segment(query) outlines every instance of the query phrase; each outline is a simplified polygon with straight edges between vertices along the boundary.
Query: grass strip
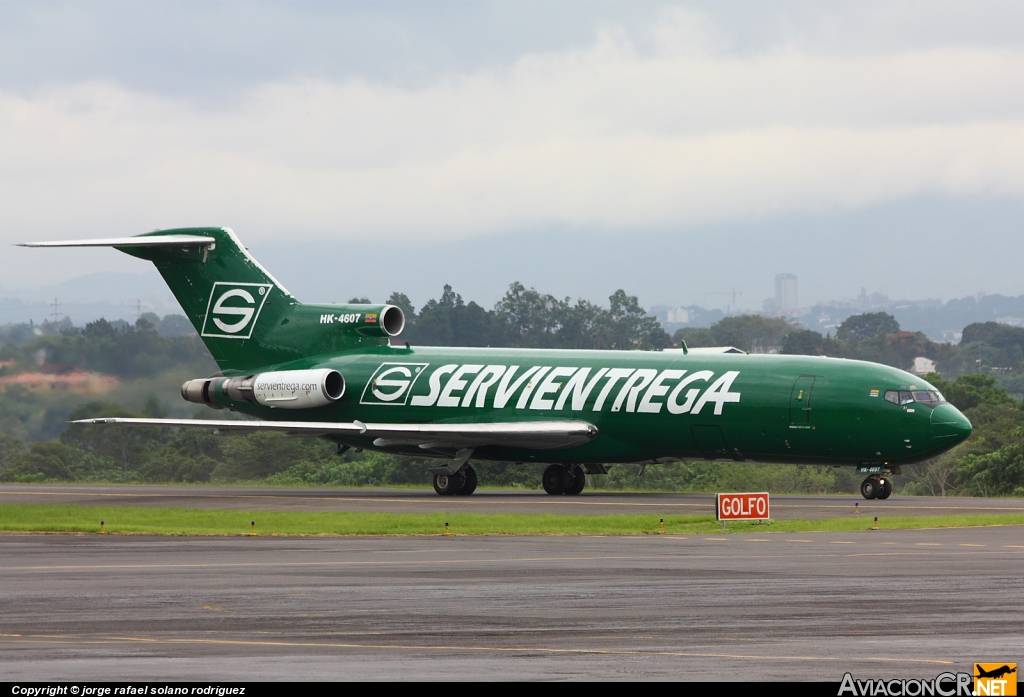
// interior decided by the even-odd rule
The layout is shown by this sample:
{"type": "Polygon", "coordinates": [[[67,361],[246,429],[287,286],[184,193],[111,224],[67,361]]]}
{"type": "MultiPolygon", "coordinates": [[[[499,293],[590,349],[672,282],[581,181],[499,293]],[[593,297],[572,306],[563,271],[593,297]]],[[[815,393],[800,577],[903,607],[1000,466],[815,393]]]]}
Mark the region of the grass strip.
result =
{"type": "MultiPolygon", "coordinates": [[[[108,533],[179,535],[242,535],[250,533],[250,522],[255,521],[258,535],[444,535],[445,523],[449,522],[451,534],[459,535],[635,535],[660,533],[659,515],[604,515],[596,516],[549,514],[461,513],[398,514],[386,513],[206,510],[200,509],[29,504],[0,504],[0,531],[99,533],[101,519],[108,533]]],[[[874,524],[871,516],[850,515],[842,518],[819,520],[787,520],[761,524],[750,522],[729,522],[725,533],[849,532],[867,530],[874,524]]],[[[916,517],[912,516],[884,518],[879,521],[880,529],[902,529],[1024,524],[1024,514],[988,514],[916,517]]],[[[665,532],[671,534],[723,534],[721,524],[708,515],[665,515],[665,532]]]]}

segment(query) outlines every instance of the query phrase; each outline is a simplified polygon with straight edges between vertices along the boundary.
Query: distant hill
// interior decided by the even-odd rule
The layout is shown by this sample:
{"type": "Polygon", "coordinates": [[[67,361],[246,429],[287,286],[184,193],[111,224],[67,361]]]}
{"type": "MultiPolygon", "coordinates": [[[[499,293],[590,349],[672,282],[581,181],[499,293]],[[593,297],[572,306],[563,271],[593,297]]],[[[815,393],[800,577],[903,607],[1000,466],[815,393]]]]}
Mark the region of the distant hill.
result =
{"type": "Polygon", "coordinates": [[[52,320],[54,315],[54,298],[58,303],[57,312],[60,318],[69,317],[74,325],[80,326],[102,317],[109,320],[124,319],[134,322],[139,315],[141,300],[141,312],[151,312],[161,316],[181,313],[181,309],[159,275],[154,272],[136,274],[113,272],[104,272],[85,275],[60,283],[29,289],[0,288],[0,324],[52,320]]]}

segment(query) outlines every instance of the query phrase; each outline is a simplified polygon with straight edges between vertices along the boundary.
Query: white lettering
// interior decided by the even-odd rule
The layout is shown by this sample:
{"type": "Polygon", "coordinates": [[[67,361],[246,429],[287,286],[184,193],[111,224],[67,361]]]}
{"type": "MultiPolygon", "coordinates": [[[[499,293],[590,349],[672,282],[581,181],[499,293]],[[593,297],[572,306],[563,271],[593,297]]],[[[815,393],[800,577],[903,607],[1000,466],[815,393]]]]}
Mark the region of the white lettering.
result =
{"type": "Polygon", "coordinates": [[[434,371],[429,380],[430,392],[428,395],[419,395],[412,397],[411,402],[412,406],[433,406],[440,394],[441,390],[441,378],[460,367],[456,364],[450,364],[439,367],[434,371]]]}
{"type": "Polygon", "coordinates": [[[729,391],[734,380],[739,375],[739,371],[728,371],[720,377],[703,393],[691,412],[695,415],[700,413],[703,407],[709,402],[715,402],[714,415],[721,415],[724,403],[740,401],[741,393],[729,391]]]}
{"type": "Polygon", "coordinates": [[[591,369],[583,368],[572,376],[560,394],[555,407],[556,410],[562,410],[571,393],[572,399],[571,410],[578,411],[584,409],[586,401],[597,382],[601,379],[608,370],[602,367],[588,383],[586,379],[591,369]]]}
{"type": "Polygon", "coordinates": [[[686,402],[681,405],[678,402],[678,397],[682,390],[688,385],[697,381],[705,381],[713,377],[713,372],[705,370],[696,372],[685,378],[673,389],[666,402],[667,411],[672,414],[681,414],[688,413],[693,405],[700,390],[697,388],[690,389],[686,395],[686,402]]]}
{"type": "Polygon", "coordinates": [[[550,370],[550,367],[545,366],[539,369],[534,378],[529,381],[521,394],[516,406],[517,409],[524,409],[535,387],[535,384],[540,380],[542,376],[550,370]]]}
{"type": "Polygon", "coordinates": [[[628,394],[627,408],[627,412],[635,412],[638,393],[652,382],[658,371],[653,369],[638,369],[625,383],[621,389],[614,402],[611,411],[618,412],[621,408],[623,402],[628,394]]]}
{"type": "Polygon", "coordinates": [[[517,365],[512,365],[505,373],[496,389],[493,405],[495,409],[500,409],[504,407],[514,394],[539,368],[538,366],[529,368],[513,383],[509,386],[510,379],[520,367],[517,365]]]}
{"type": "Polygon", "coordinates": [[[851,673],[848,672],[844,674],[840,688],[837,697],[842,697],[847,690],[856,697],[857,693],[851,673]]]}
{"type": "Polygon", "coordinates": [[[461,366],[447,382],[437,402],[438,407],[458,407],[460,402],[460,396],[452,396],[453,392],[461,390],[465,388],[468,381],[461,379],[465,375],[474,374],[480,371],[484,367],[481,365],[474,365],[470,364],[461,366]]]}
{"type": "Polygon", "coordinates": [[[507,366],[501,365],[490,365],[477,375],[463,399],[461,406],[468,407],[472,402],[474,395],[476,395],[476,408],[483,408],[485,405],[485,401],[489,388],[494,385],[505,371],[507,366]]]}
{"type": "Polygon", "coordinates": [[[550,372],[537,389],[529,409],[542,409],[549,410],[553,408],[555,400],[542,398],[546,394],[555,392],[561,387],[561,383],[554,383],[558,377],[568,377],[574,374],[578,369],[575,367],[556,367],[550,372]]]}
{"type": "Polygon", "coordinates": [[[662,385],[663,381],[681,378],[687,370],[668,369],[662,371],[646,391],[637,410],[640,413],[658,413],[661,411],[663,404],[651,402],[654,398],[664,396],[668,391],[670,387],[662,385]]]}
{"type": "Polygon", "coordinates": [[[607,398],[612,390],[616,382],[621,378],[626,378],[634,372],[634,369],[615,368],[608,371],[607,376],[607,380],[594,405],[593,411],[601,411],[607,398]]]}

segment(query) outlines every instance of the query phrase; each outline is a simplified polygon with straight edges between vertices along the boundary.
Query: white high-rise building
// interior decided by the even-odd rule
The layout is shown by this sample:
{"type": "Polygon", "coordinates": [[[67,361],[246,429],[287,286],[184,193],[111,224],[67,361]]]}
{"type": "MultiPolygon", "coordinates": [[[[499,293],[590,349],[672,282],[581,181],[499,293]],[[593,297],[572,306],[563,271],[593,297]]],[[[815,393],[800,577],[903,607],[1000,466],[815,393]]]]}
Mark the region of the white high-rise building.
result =
{"type": "Polygon", "coordinates": [[[689,322],[689,311],[683,307],[678,307],[667,311],[667,321],[670,323],[685,323],[689,322]]]}
{"type": "Polygon", "coordinates": [[[775,307],[777,312],[781,315],[786,315],[796,312],[799,308],[797,290],[797,278],[795,274],[777,274],[775,281],[775,307]]]}

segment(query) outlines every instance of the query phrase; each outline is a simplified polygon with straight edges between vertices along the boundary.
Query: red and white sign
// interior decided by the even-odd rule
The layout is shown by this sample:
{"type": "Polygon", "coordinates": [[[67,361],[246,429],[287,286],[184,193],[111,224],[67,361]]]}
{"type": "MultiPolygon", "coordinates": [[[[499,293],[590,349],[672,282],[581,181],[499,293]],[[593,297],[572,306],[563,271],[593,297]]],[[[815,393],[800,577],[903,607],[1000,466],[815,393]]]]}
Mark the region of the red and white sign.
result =
{"type": "Polygon", "coordinates": [[[758,493],[743,493],[717,494],[717,505],[716,516],[717,520],[766,520],[770,518],[769,497],[768,491],[758,493]]]}

